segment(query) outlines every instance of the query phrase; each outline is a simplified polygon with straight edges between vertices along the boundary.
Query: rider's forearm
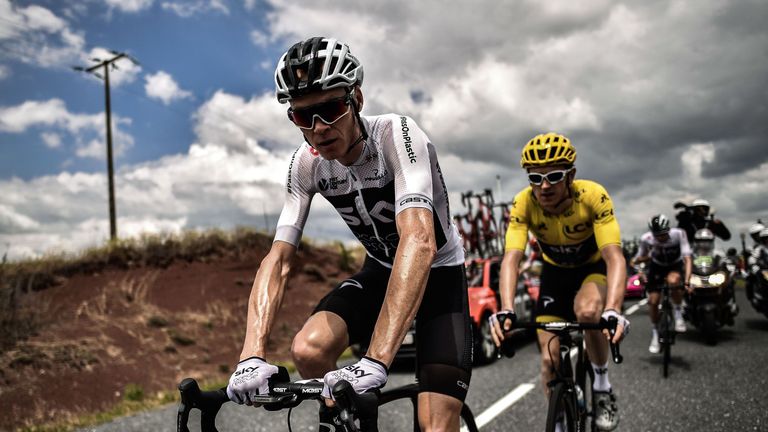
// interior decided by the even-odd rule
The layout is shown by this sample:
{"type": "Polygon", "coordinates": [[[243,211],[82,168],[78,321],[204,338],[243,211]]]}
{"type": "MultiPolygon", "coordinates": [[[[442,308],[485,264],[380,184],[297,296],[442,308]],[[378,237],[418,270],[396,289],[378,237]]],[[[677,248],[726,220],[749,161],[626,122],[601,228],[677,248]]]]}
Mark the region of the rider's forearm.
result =
{"type": "Polygon", "coordinates": [[[607,295],[605,309],[612,309],[621,312],[626,286],[626,262],[620,247],[616,245],[608,245],[603,248],[601,252],[607,267],[607,295]]]}
{"type": "Polygon", "coordinates": [[[505,253],[502,261],[500,275],[500,286],[501,310],[514,310],[514,302],[520,269],[520,261],[522,257],[522,251],[516,250],[512,250],[505,253]]]}
{"type": "Polygon", "coordinates": [[[684,256],[684,281],[685,283],[689,283],[691,277],[692,271],[692,260],[690,256],[686,256],[685,258],[684,256]]]}
{"type": "Polygon", "coordinates": [[[430,272],[431,265],[436,254],[436,248],[433,237],[426,235],[401,238],[396,254],[384,301],[372,336],[367,355],[383,363],[389,367],[407,332],[420,306],[430,272]]]}
{"type": "Polygon", "coordinates": [[[253,283],[248,303],[246,334],[240,358],[241,360],[255,356],[266,358],[266,349],[267,341],[277,315],[280,306],[290,270],[290,260],[279,254],[270,252],[262,261],[253,283]]]}

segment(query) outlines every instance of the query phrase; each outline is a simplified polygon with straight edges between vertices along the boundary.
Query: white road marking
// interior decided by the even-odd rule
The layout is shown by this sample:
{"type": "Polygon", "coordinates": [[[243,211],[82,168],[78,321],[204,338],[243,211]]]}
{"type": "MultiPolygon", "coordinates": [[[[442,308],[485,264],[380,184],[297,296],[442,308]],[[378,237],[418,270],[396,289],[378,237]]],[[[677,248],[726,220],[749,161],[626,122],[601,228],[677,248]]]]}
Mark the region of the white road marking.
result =
{"type": "MultiPolygon", "coordinates": [[[[475,417],[478,429],[481,429],[499,415],[521,399],[534,388],[537,376],[528,382],[521,384],[497,401],[484,411],[475,417]]],[[[639,308],[646,305],[648,301],[646,297],[625,310],[625,316],[633,315],[639,308]]],[[[570,353],[572,359],[576,354],[576,350],[574,347],[570,353]]],[[[462,427],[461,432],[467,432],[467,427],[462,427]]]]}
{"type": "Polygon", "coordinates": [[[646,305],[649,299],[645,298],[633,305],[626,309],[625,314],[626,315],[631,315],[636,312],[639,308],[646,305]]]}

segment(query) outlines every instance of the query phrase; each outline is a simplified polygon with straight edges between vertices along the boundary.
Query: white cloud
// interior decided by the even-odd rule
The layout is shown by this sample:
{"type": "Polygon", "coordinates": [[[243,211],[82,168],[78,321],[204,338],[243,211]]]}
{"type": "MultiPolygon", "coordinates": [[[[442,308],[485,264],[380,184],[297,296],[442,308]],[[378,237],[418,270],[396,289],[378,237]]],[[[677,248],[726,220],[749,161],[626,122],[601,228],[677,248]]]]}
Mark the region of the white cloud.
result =
{"type": "Polygon", "coordinates": [[[160,71],[155,74],[145,76],[145,91],[149,97],[161,100],[165,105],[169,105],[173,101],[192,97],[192,93],[188,91],[181,89],[171,75],[163,71],[160,71]]]}
{"type": "Polygon", "coordinates": [[[61,147],[61,138],[59,134],[50,132],[45,132],[41,134],[41,137],[48,148],[57,148],[61,147]]]}
{"type": "Polygon", "coordinates": [[[7,66],[0,64],[0,80],[2,80],[8,78],[11,74],[11,69],[7,66]]]}
{"type": "MultiPolygon", "coordinates": [[[[271,153],[254,145],[251,152],[233,151],[219,144],[192,144],[187,154],[170,155],[154,162],[122,167],[115,176],[118,232],[121,237],[136,236],[146,232],[176,232],[182,229],[201,227],[247,225],[263,228],[265,214],[274,224],[282,203],[283,186],[290,152],[271,153]]],[[[105,174],[63,173],[56,176],[46,176],[26,181],[14,179],[0,181],[0,196],[5,197],[0,212],[0,244],[11,243],[11,257],[36,256],[50,249],[73,252],[88,246],[101,244],[108,238],[107,183],[105,174]]]]}
{"type": "MultiPolygon", "coordinates": [[[[110,67],[109,74],[111,88],[134,82],[140,74],[142,70],[141,66],[136,64],[130,59],[126,57],[122,57],[113,63],[114,67],[110,67]]],[[[118,55],[102,47],[97,47],[90,50],[90,52],[81,56],[81,66],[87,68],[94,66],[106,60],[110,60],[118,55]]],[[[96,73],[103,79],[105,74],[104,67],[100,67],[92,72],[96,73]]]]}
{"type": "Polygon", "coordinates": [[[203,144],[213,143],[240,152],[252,152],[260,149],[283,150],[294,149],[303,139],[301,135],[287,119],[285,111],[287,106],[278,104],[271,92],[246,100],[239,96],[226,93],[220,90],[198,109],[195,115],[197,122],[195,129],[199,142],[203,144]]]}
{"type": "Polygon", "coordinates": [[[152,6],[153,0],[104,0],[107,5],[111,8],[117,9],[122,12],[129,13],[136,13],[147,9],[152,6]]]}
{"type": "Polygon", "coordinates": [[[266,47],[270,41],[268,36],[263,32],[259,30],[253,30],[250,34],[250,38],[252,43],[257,46],[266,47]]]}
{"type": "Polygon", "coordinates": [[[230,13],[229,9],[222,0],[198,0],[194,2],[187,0],[183,2],[170,2],[166,1],[161,4],[162,9],[170,11],[183,18],[187,18],[197,14],[204,13],[211,11],[217,11],[226,15],[230,13]]]}
{"type": "Polygon", "coordinates": [[[682,165],[687,179],[690,182],[699,183],[702,179],[702,169],[704,164],[713,162],[715,157],[715,148],[713,143],[706,143],[704,144],[693,144],[684,152],[681,158],[682,165]]]}
{"type": "MultiPolygon", "coordinates": [[[[0,132],[15,133],[22,133],[31,128],[42,128],[62,130],[69,132],[75,140],[75,154],[80,157],[90,157],[103,159],[105,152],[98,147],[104,148],[105,138],[105,122],[103,113],[93,114],[82,114],[72,113],[68,111],[63,101],[59,99],[51,99],[47,101],[28,101],[13,107],[0,107],[0,132]]],[[[114,153],[117,158],[134,145],[133,137],[121,129],[119,125],[130,125],[131,119],[113,115],[113,125],[114,153]]],[[[50,147],[57,147],[62,144],[61,137],[56,133],[48,130],[41,135],[46,144],[50,147]]]]}
{"type": "Polygon", "coordinates": [[[0,58],[4,57],[15,60],[44,67],[63,66],[80,56],[85,43],[83,35],[70,29],[68,23],[46,8],[36,5],[31,5],[27,7],[19,7],[14,5],[8,0],[0,0],[0,14],[3,18],[0,22],[0,41],[7,49],[5,53],[0,54],[0,58]]]}

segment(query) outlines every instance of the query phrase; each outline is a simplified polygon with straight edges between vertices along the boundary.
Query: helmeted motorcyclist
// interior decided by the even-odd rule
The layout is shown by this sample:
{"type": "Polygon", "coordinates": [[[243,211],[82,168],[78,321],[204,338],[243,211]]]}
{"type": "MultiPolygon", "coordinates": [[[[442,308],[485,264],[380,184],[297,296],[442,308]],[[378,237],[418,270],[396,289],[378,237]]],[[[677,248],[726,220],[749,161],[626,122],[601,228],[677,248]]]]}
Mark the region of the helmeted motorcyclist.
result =
{"type": "MultiPolygon", "coordinates": [[[[713,258],[715,267],[720,267],[726,270],[726,254],[722,251],[715,248],[715,234],[710,230],[706,228],[697,231],[694,236],[693,247],[693,253],[694,257],[705,256],[709,256],[713,258]]],[[[728,303],[731,310],[734,315],[738,312],[738,308],[736,304],[732,283],[730,283],[725,287],[726,291],[725,295],[729,299],[728,303]]]]}

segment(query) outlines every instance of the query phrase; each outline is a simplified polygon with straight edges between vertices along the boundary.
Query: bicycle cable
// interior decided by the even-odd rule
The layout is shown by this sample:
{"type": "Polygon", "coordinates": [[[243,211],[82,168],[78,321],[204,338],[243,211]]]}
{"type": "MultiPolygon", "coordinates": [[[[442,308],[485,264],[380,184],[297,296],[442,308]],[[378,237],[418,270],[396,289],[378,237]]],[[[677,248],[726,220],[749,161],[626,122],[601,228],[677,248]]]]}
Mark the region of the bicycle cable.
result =
{"type": "Polygon", "coordinates": [[[288,432],[292,432],[291,421],[291,415],[293,407],[291,407],[288,409],[287,420],[288,432]]]}

